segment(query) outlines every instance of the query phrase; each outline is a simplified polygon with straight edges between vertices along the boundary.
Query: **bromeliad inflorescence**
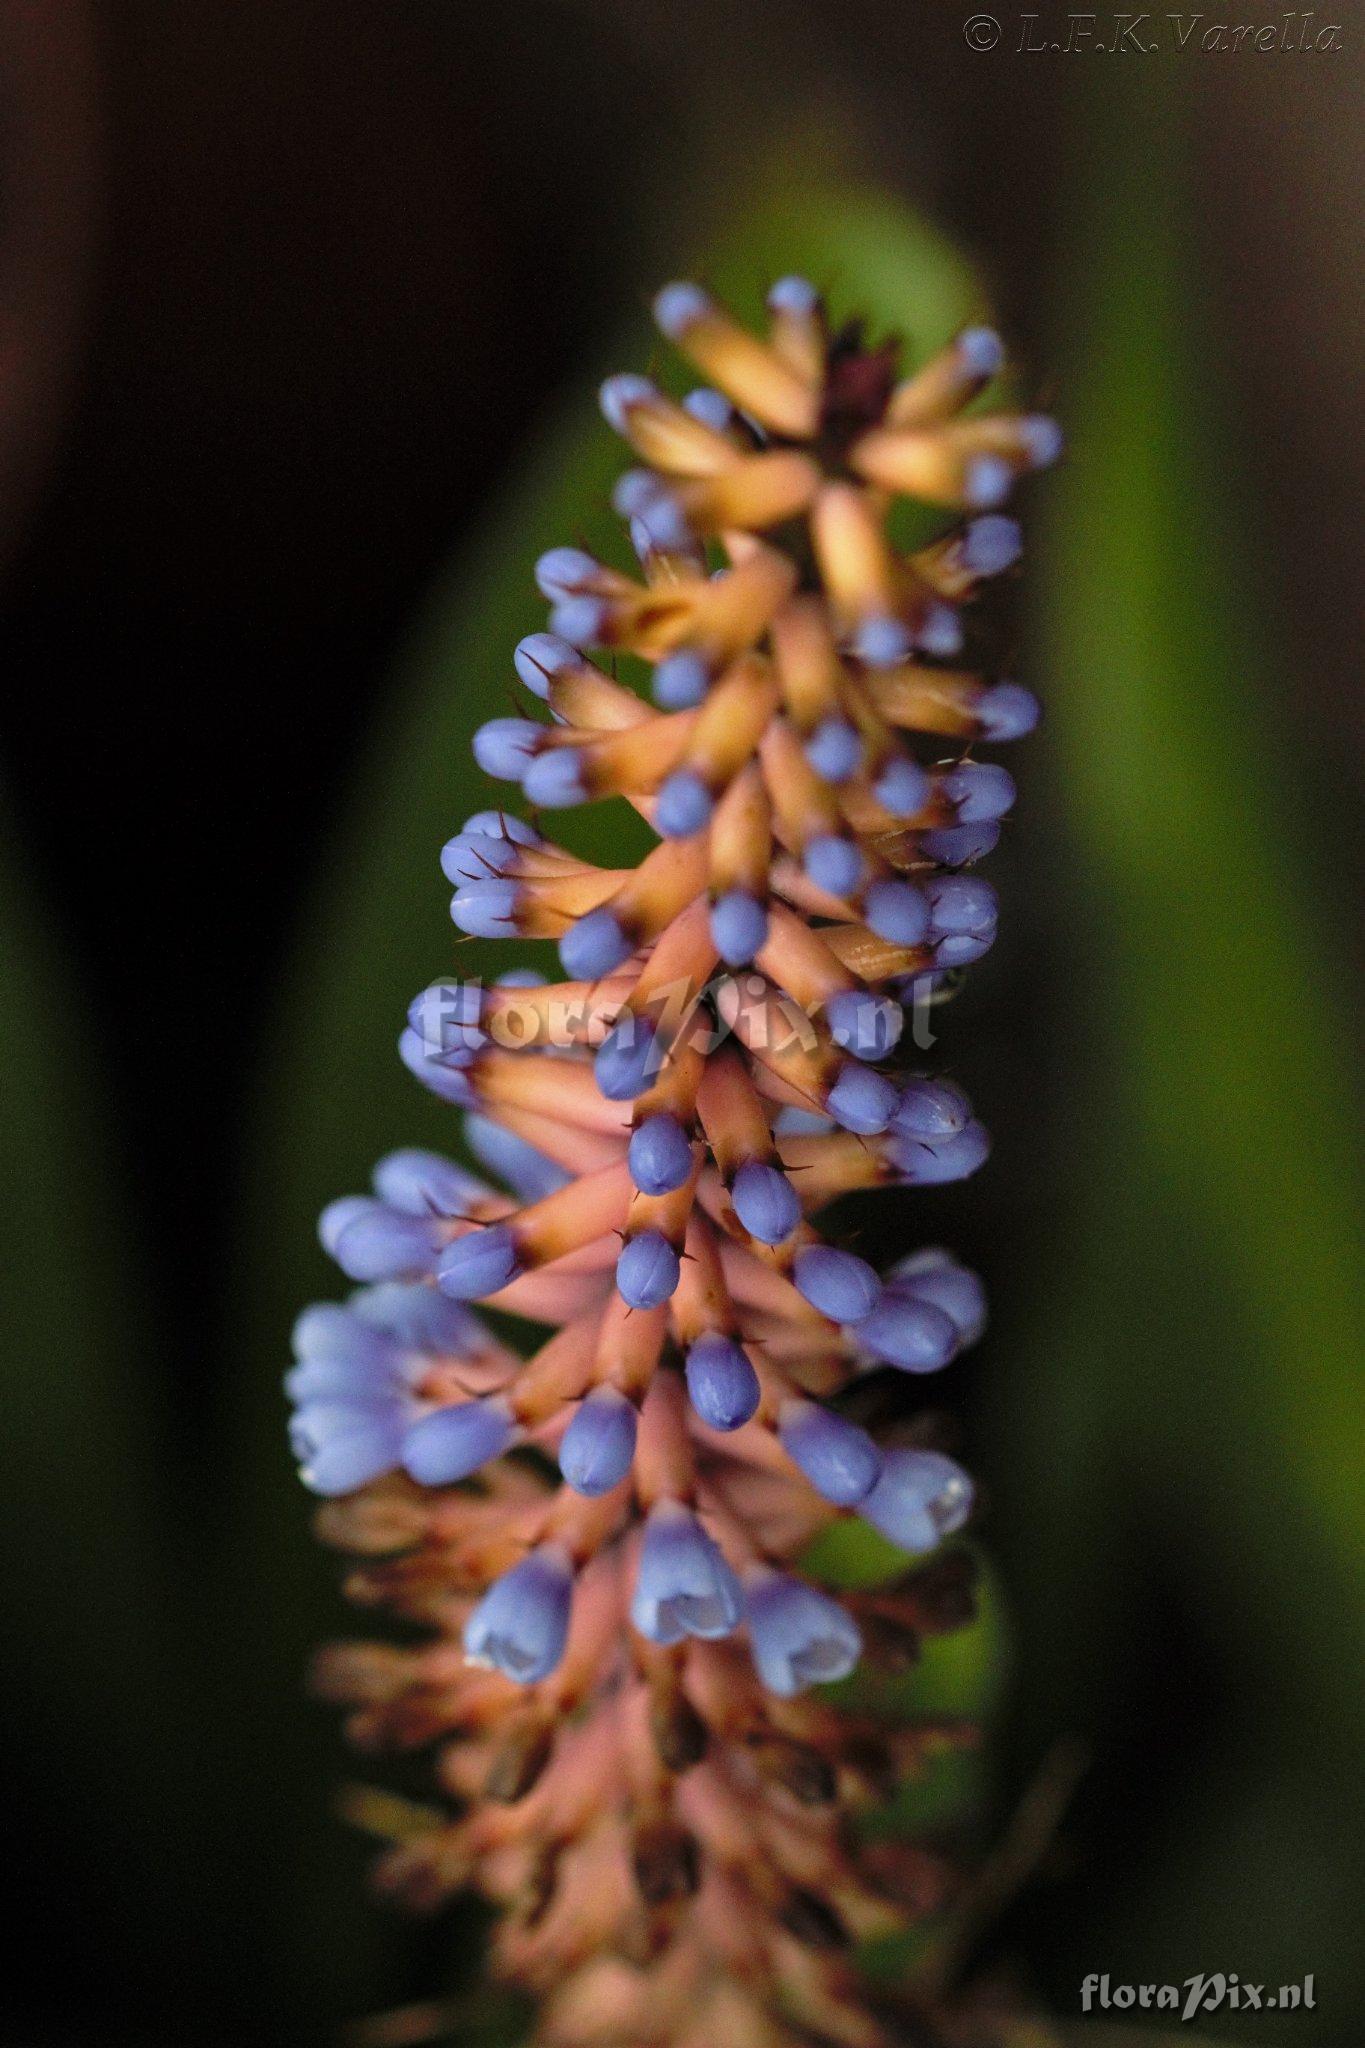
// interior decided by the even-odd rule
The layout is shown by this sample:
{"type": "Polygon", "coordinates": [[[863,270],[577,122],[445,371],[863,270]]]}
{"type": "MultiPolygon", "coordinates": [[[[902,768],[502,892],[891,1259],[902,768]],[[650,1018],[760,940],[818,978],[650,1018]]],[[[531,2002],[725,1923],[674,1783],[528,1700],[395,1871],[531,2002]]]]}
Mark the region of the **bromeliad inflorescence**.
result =
{"type": "Polygon", "coordinates": [[[998,509],[1018,477],[1053,460],[1060,438],[1050,419],[972,409],[1002,361],[995,334],[972,327],[902,380],[893,349],[829,327],[817,293],[789,278],[769,293],[769,332],[758,339],[694,285],[670,285],[655,302],[660,328],[709,382],[677,403],[641,376],[609,379],[602,410],[641,460],[616,486],[639,575],[559,547],[537,564],[551,619],[515,649],[516,673],[543,711],[482,726],[473,750],[488,775],[519,785],[534,824],[499,807],[470,818],[441,854],[461,931],[556,940],[565,978],[435,983],[414,1000],[399,1051],[419,1081],[464,1112],[465,1143],[511,1195],[436,1154],[401,1150],[321,1219],[322,1241],[359,1292],[305,1312],[295,1330],[294,1443],[329,1537],[363,1556],[351,1590],[428,1627],[421,1647],[338,1647],[321,1668],[362,1743],[435,1744],[450,1810],[400,1834],[380,1869],[390,1887],[428,1904],[471,1882],[509,1909],[498,1938],[503,1969],[546,1997],[541,2040],[635,2048],[766,2048],[828,2040],[869,2048],[886,2038],[849,1979],[842,1948],[923,1914],[949,1882],[937,1860],[905,1845],[856,1848],[850,1818],[917,1762],[934,1731],[886,1726],[807,1691],[963,1618],[963,1559],[944,1554],[876,1592],[836,1598],[801,1574],[801,1556],[831,1519],[857,1514],[916,1558],[967,1520],[973,1487],[956,1462],[920,1441],[877,1442],[864,1395],[876,1375],[935,1373],[981,1334],[980,1282],[939,1249],[906,1256],[886,1276],[817,1230],[819,1212],[853,1189],[954,1181],[982,1164],[988,1142],[960,1088],[896,1067],[908,995],[981,957],[995,936],[996,899],[972,865],[995,845],[1014,786],[974,749],[1030,730],[1034,698],[971,660],[963,607],[1019,554],[1018,527],[998,509]],[[634,805],[657,840],[636,868],[602,868],[555,843],[543,815],[614,795],[634,805]],[[895,538],[902,498],[957,514],[947,532],[907,554],[895,538]],[[475,1301],[552,1328],[526,1360],[473,1312],[475,1301]],[[649,663],[653,704],[587,657],[588,648],[649,663]]]}

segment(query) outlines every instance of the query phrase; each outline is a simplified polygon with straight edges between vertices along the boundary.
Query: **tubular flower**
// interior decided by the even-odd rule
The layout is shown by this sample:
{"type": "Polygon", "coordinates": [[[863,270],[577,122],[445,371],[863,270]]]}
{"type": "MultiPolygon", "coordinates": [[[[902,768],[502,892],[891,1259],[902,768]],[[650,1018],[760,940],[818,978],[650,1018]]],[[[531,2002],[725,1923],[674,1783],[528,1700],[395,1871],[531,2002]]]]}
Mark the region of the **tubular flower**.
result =
{"type": "Polygon", "coordinates": [[[971,1514],[972,1483],[956,1463],[918,1439],[886,1448],[869,1427],[868,1375],[938,1373],[982,1333],[979,1280],[937,1248],[905,1257],[887,1277],[817,1228],[822,1210],[860,1188],[939,1185],[976,1171],[989,1143],[961,1089],[897,1066],[909,992],[981,958],[996,933],[996,897],[972,865],[995,845],[1014,784],[977,746],[1027,734],[1038,714],[1030,693],[969,658],[977,587],[1016,561],[1019,529],[999,508],[1016,480],[1059,452],[1050,419],[968,409],[1002,364],[995,334],[970,328],[907,377],[854,327],[832,334],[816,292],[792,278],[772,289],[765,337],[747,332],[695,285],[670,285],[655,301],[659,327],[707,383],[678,402],[641,376],[611,377],[601,407],[638,459],[615,488],[639,573],[556,547],[536,567],[551,616],[514,651],[529,715],[491,720],[473,742],[485,773],[521,789],[531,820],[497,807],[470,818],[440,854],[461,932],[557,941],[562,980],[436,981],[411,1004],[399,1053],[417,1080],[465,1113],[465,1136],[489,1183],[430,1153],[398,1152],[321,1219],[323,1243],[359,1289],[345,1305],[308,1309],[296,1329],[294,1445],[329,1538],[363,1557],[351,1590],[429,1627],[422,1648],[337,1648],[320,1669],[364,1745],[433,1743],[454,1814],[396,1828],[381,1880],[418,1904],[473,1883],[508,1909],[497,1943],[501,1968],[544,1998],[540,2040],[564,2048],[772,2048],[823,2041],[873,2048],[888,2038],[852,1985],[843,1951],[932,1909],[951,1880],[933,1857],[904,1847],[856,1850],[850,1821],[943,1732],[887,1726],[808,1691],[870,1660],[904,1664],[920,1636],[965,1618],[963,1556],[945,1551],[887,1588],[837,1599],[802,1576],[801,1556],[828,1522],[856,1515],[919,1560],[971,1514]],[[656,836],[638,867],[598,867],[555,841],[543,816],[611,796],[631,803],[656,836]],[[902,497],[959,516],[908,556],[894,537],[902,497]],[[473,1304],[545,1326],[529,1359],[512,1352],[473,1304]],[[590,656],[635,656],[652,669],[651,704],[590,656]]]}

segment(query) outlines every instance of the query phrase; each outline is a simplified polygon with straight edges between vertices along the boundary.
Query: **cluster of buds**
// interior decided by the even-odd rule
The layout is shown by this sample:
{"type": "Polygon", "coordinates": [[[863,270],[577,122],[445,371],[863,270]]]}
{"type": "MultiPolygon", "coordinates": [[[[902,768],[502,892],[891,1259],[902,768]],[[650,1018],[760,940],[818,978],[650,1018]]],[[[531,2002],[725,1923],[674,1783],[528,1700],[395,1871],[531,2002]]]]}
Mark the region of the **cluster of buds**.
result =
{"type": "Polygon", "coordinates": [[[537,564],[551,628],[522,640],[513,658],[540,715],[492,720],[474,738],[482,769],[519,787],[534,823],[500,807],[470,818],[441,854],[462,932],[555,940],[565,979],[436,982],[413,1001],[399,1051],[415,1077],[464,1113],[464,1139],[489,1181],[431,1152],[399,1151],[321,1219],[322,1241],[359,1292],[305,1312],[296,1329],[294,1444],[329,1538],[361,1556],[349,1590],[425,1626],[423,1646],[338,1648],[321,1669],[362,1744],[434,1745],[449,1810],[396,1823],[381,1880],[427,1906],[472,1882],[507,1909],[497,1940],[501,1968],[544,1998],[540,2040],[564,2048],[784,2048],[823,2041],[872,2048],[887,2036],[849,1978],[849,1944],[900,1928],[942,1901],[948,1873],[922,1849],[859,1846],[853,1820],[943,1739],[944,1729],[887,1726],[808,1690],[869,1660],[895,1663],[970,1609],[963,1554],[933,1551],[972,1511],[970,1478],[912,1428],[878,1440],[870,1385],[941,1370],[980,1335],[986,1313],[979,1279],[938,1248],[903,1257],[887,1276],[816,1229],[819,1212],[859,1188],[955,1181],[983,1163],[989,1141],[958,1086],[896,1068],[908,1000],[982,956],[996,932],[994,892],[971,868],[995,845],[1014,785],[974,748],[1031,730],[1036,702],[967,653],[976,588],[1017,559],[1018,527],[998,509],[1016,479],[1058,453],[1051,420],[972,409],[1002,362],[997,336],[973,327],[900,381],[893,349],[829,327],[818,293],[790,278],[773,288],[761,339],[692,285],[670,285],[655,302],[660,328],[708,382],[677,403],[641,376],[609,379],[602,410],[639,459],[616,486],[639,574],[560,547],[537,564]],[[908,1555],[896,1583],[838,1599],[800,1571],[814,1537],[855,1514],[908,1555]],[[638,867],[599,867],[548,837],[543,815],[609,796],[630,802],[658,839],[638,867]],[[956,514],[947,532],[906,554],[896,524],[904,497],[956,514]],[[549,1327],[524,1360],[471,1303],[549,1327]],[[650,665],[652,703],[615,675],[617,655],[650,665]]]}

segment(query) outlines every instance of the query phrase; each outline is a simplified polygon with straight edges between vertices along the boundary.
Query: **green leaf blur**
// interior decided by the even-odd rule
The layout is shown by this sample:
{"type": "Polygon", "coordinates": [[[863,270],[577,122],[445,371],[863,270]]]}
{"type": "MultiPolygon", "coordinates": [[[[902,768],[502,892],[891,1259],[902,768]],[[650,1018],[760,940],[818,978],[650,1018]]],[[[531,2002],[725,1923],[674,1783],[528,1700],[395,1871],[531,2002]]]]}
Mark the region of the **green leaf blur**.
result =
{"type": "MultiPolygon", "coordinates": [[[[1056,332],[1070,453],[1045,502],[1038,669],[1050,714],[1043,751],[1056,815],[1049,865],[1032,880],[1057,928],[1073,934],[1064,1005],[1048,1005],[1057,1065],[1072,1093],[1062,1113],[1075,1173],[1034,1281],[1035,1300],[997,1404],[996,1460],[1006,1507],[993,1534],[1017,1600],[1024,1724],[1036,1749],[1057,1726],[1082,1727],[1101,1754],[1118,1740],[1136,1648],[1176,1657],[1181,1643],[1146,1643],[1154,1611],[1183,1613],[1209,1646],[1140,1843],[1123,1851],[1134,1882],[1121,1911],[1083,1929],[1085,1952],[1131,1982],[1221,1966],[1287,1982],[1319,1955],[1337,1959],[1317,2025],[1341,2025],[1361,1995],[1349,1858],[1360,1829],[1358,1739],[1365,1582],[1365,1500],[1359,1482],[1361,1115],[1324,925],[1293,813],[1282,716],[1295,683],[1276,647],[1276,618],[1253,572],[1238,467],[1186,232],[1170,194],[1188,188],[1187,145],[1169,107],[1131,93],[1134,148],[1102,151],[1092,104],[1094,179],[1076,234],[1056,332]]],[[[1257,2033],[1301,2040],[1306,2022],[1265,2017],[1257,2033]]]]}

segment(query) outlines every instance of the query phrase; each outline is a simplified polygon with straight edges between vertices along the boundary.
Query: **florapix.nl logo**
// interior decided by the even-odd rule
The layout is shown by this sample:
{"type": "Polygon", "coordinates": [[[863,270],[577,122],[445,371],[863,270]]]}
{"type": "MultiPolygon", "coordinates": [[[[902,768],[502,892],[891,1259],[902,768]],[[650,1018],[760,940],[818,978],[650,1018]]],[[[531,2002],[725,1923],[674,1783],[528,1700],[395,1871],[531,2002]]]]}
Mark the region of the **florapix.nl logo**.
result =
{"type": "Polygon", "coordinates": [[[1271,1987],[1241,1978],[1237,1972],[1196,1973],[1179,1984],[1146,1984],[1112,1983],[1109,1973],[1090,1973],[1081,1986],[1081,2008],[1086,2014],[1096,2010],[1163,2010],[1177,2013],[1181,2022],[1190,2023],[1198,2015],[1221,2010],[1244,2013],[1260,2010],[1313,2010],[1315,2006],[1314,1974],[1305,1975],[1299,1982],[1271,1987]]]}

